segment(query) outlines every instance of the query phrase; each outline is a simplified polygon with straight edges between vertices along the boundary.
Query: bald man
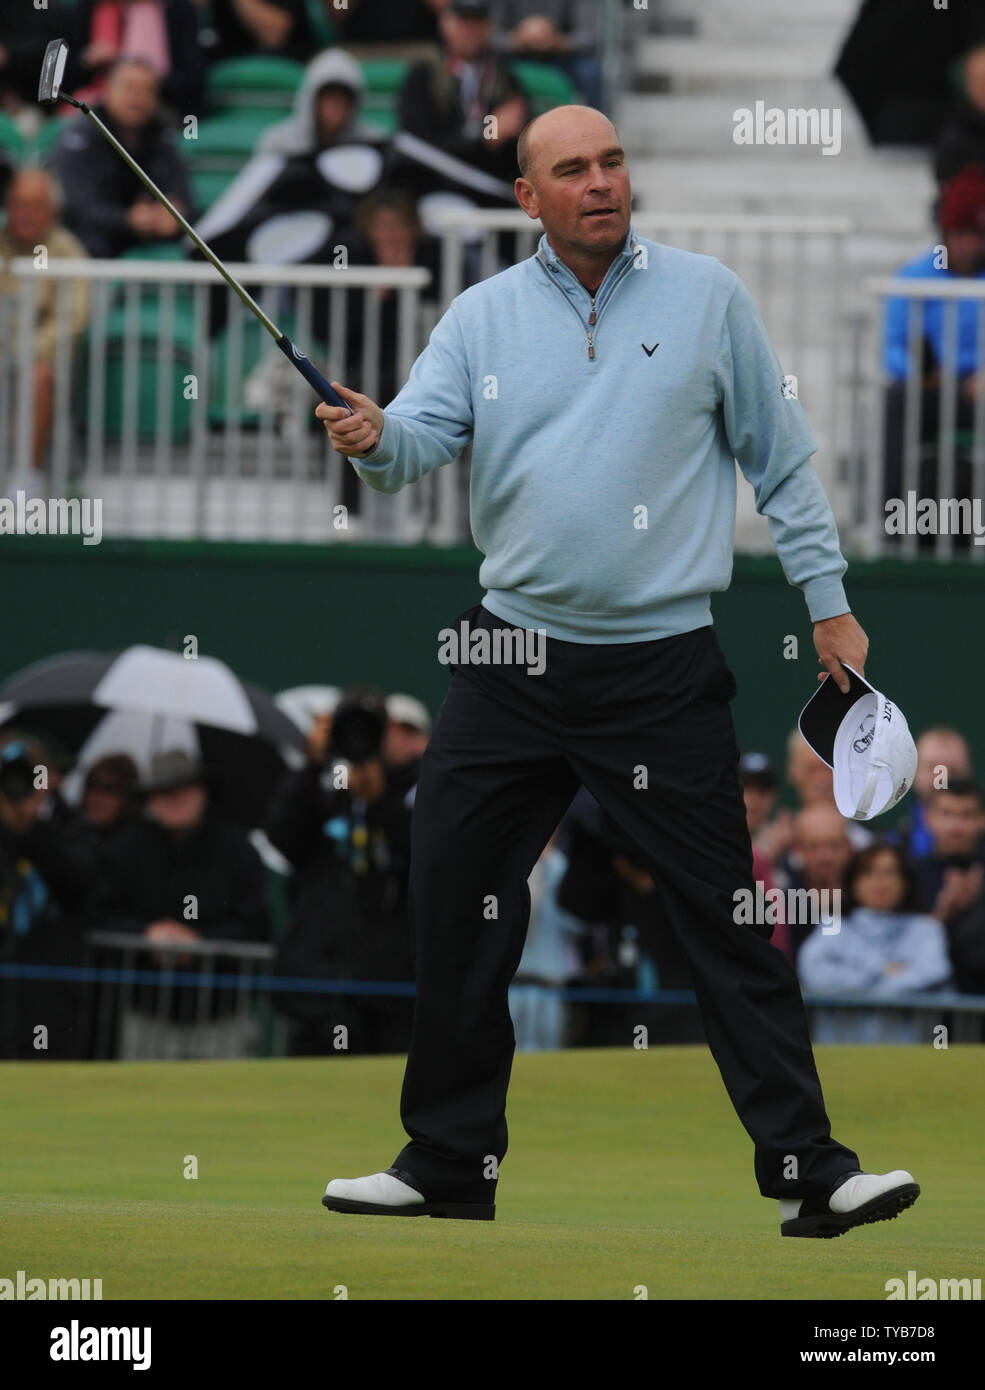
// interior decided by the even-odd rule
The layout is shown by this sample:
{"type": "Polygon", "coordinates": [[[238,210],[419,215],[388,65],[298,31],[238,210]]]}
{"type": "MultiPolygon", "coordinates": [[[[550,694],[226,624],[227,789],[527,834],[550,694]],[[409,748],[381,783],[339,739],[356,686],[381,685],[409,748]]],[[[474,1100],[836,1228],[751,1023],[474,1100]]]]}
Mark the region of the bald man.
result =
{"type": "Polygon", "coordinates": [[[28,257],[39,267],[35,276],[36,312],[33,340],[33,423],[31,439],[31,461],[35,478],[43,467],[53,422],[56,348],[60,339],[73,343],[83,331],[89,315],[90,293],[88,282],[81,279],[64,282],[47,275],[39,260],[39,248],[44,248],[47,260],[85,258],[87,253],[80,241],[57,222],[60,205],[60,190],[49,174],[41,169],[26,168],[17,174],[9,185],[5,199],[6,223],[0,230],[0,294],[9,295],[14,312],[14,321],[10,326],[10,337],[16,348],[20,331],[16,320],[20,283],[8,265],[14,257],[28,257]]]}
{"type": "Polygon", "coordinates": [[[417,957],[417,1003],[400,1107],[409,1142],[385,1172],[330,1182],[322,1202],[334,1211],[490,1219],[507,1137],[505,1102],[515,1043],[506,996],[522,950],[529,912],[528,875],[581,783],[644,856],[665,916],[689,961],[709,1043],[741,1121],[754,1141],[756,1178],[762,1195],[780,1199],[782,1233],[824,1237],[898,1213],[919,1191],[909,1173],[862,1174],[857,1155],[832,1139],[794,970],[769,939],[773,924],[738,925],[735,904],[756,893],[730,704],[737,687],[711,627],[710,595],[730,583],[736,458],[754,488],[790,581],[805,594],[820,662],[847,691],[843,662],[862,670],[868,641],[848,609],[834,518],[809,459],[817,447],[745,287],[722,263],[635,236],[626,157],[612,123],[591,107],[561,107],[538,118],[521,133],[516,200],[545,230],[535,255],[456,297],[387,412],[363,395],[339,386],[355,411],[318,406],[333,444],[369,486],[391,493],[453,459],[472,440],[471,517],[485,599],[437,636],[453,674],[422,762],[413,815],[410,896],[417,957]]]}

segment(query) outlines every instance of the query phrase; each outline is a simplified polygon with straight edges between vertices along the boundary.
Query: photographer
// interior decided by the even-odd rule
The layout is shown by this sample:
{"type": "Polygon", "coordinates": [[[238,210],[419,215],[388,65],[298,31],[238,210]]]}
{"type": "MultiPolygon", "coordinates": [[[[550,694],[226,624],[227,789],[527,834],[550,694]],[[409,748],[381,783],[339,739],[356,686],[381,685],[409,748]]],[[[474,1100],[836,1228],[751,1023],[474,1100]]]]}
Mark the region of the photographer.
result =
{"type": "MultiPolygon", "coordinates": [[[[291,919],[273,971],[279,976],[384,981],[413,981],[412,948],[406,909],[411,810],[419,763],[416,759],[397,767],[386,767],[382,755],[388,715],[382,695],[366,687],[350,690],[332,714],[317,715],[308,740],[309,756],[305,767],[286,775],[273,800],[266,827],[267,836],[296,869],[291,886],[291,919]]],[[[312,994],[283,991],[274,996],[276,1007],[291,1020],[290,1053],[294,1055],[404,1052],[409,1044],[413,997],[312,994]]]]}

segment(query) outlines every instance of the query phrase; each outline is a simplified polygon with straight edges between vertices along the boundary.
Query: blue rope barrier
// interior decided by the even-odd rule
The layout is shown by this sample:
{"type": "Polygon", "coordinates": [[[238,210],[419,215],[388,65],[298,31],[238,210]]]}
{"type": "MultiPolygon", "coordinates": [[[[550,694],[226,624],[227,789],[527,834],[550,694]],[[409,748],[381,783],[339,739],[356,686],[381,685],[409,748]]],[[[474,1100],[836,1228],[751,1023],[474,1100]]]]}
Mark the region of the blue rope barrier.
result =
{"type": "MultiPolygon", "coordinates": [[[[396,997],[416,997],[416,986],[411,982],[377,981],[267,976],[243,977],[235,974],[180,972],[172,970],[150,970],[1,963],[0,978],[31,979],[84,983],[153,984],[184,988],[250,988],[272,992],[293,992],[396,997]]],[[[968,1012],[985,1012],[985,996],[953,993],[911,995],[890,999],[880,996],[852,995],[804,995],[804,1003],[811,1007],[914,1008],[961,1009],[968,1012]]],[[[696,1005],[696,995],[686,990],[583,988],[536,984],[530,987],[555,990],[566,1002],[696,1005]]]]}
{"type": "MultiPolygon", "coordinates": [[[[167,985],[180,988],[251,988],[273,992],[293,992],[400,997],[416,997],[416,986],[411,982],[388,982],[345,979],[313,979],[260,975],[245,978],[236,974],[179,972],[172,970],[148,970],[105,967],[78,967],[8,963],[0,965],[0,977],[86,983],[167,985]]],[[[539,985],[534,987],[556,989],[562,998],[573,1001],[618,1003],[637,1002],[673,1004],[692,1004],[696,1002],[693,992],[677,990],[584,989],[539,985]]]]}
{"type": "Polygon", "coordinates": [[[126,969],[107,967],[73,967],[21,964],[0,964],[0,977],[65,981],[83,983],[150,984],[199,989],[204,987],[242,989],[248,987],[270,991],[319,993],[372,994],[403,996],[415,996],[417,987],[411,982],[382,982],[355,980],[304,979],[293,977],[258,976],[244,977],[236,974],[179,972],[165,969],[157,970],[126,969]]]}

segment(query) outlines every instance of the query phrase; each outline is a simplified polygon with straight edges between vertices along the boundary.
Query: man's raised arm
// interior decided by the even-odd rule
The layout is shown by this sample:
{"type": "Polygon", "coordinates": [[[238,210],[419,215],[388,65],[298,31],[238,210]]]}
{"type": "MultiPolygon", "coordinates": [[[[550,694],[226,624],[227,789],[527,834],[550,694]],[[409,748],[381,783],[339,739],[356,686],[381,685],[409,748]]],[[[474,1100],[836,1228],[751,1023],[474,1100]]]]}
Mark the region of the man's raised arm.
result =
{"type": "Polygon", "coordinates": [[[332,383],[356,412],[350,416],[340,408],[319,404],[315,413],[326,425],[333,447],[350,458],[359,477],[375,490],[392,493],[457,457],[471,439],[474,421],[467,353],[457,313],[453,304],[434,328],[428,345],[416,360],[406,383],[385,411],[367,397],[351,391],[337,382],[332,383]]]}

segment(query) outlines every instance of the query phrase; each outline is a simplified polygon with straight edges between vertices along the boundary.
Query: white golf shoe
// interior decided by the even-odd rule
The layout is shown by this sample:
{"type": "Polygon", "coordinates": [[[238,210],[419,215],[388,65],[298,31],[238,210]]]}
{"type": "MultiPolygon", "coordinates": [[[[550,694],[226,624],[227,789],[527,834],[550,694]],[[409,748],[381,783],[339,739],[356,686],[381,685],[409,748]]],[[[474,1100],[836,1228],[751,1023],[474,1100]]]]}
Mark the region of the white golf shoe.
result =
{"type": "Polygon", "coordinates": [[[406,1216],[424,1216],[486,1220],[494,1219],[495,1203],[467,1203],[430,1200],[403,1178],[410,1175],[398,1175],[397,1170],[390,1170],[355,1179],[334,1179],[328,1183],[322,1202],[328,1209],[342,1213],[406,1216]]]}
{"type": "Polygon", "coordinates": [[[855,1226],[894,1218],[914,1203],[921,1190],[910,1173],[904,1170],[895,1170],[883,1175],[861,1172],[847,1175],[826,1198],[780,1199],[781,1235],[788,1236],[827,1238],[836,1237],[855,1226]]]}

